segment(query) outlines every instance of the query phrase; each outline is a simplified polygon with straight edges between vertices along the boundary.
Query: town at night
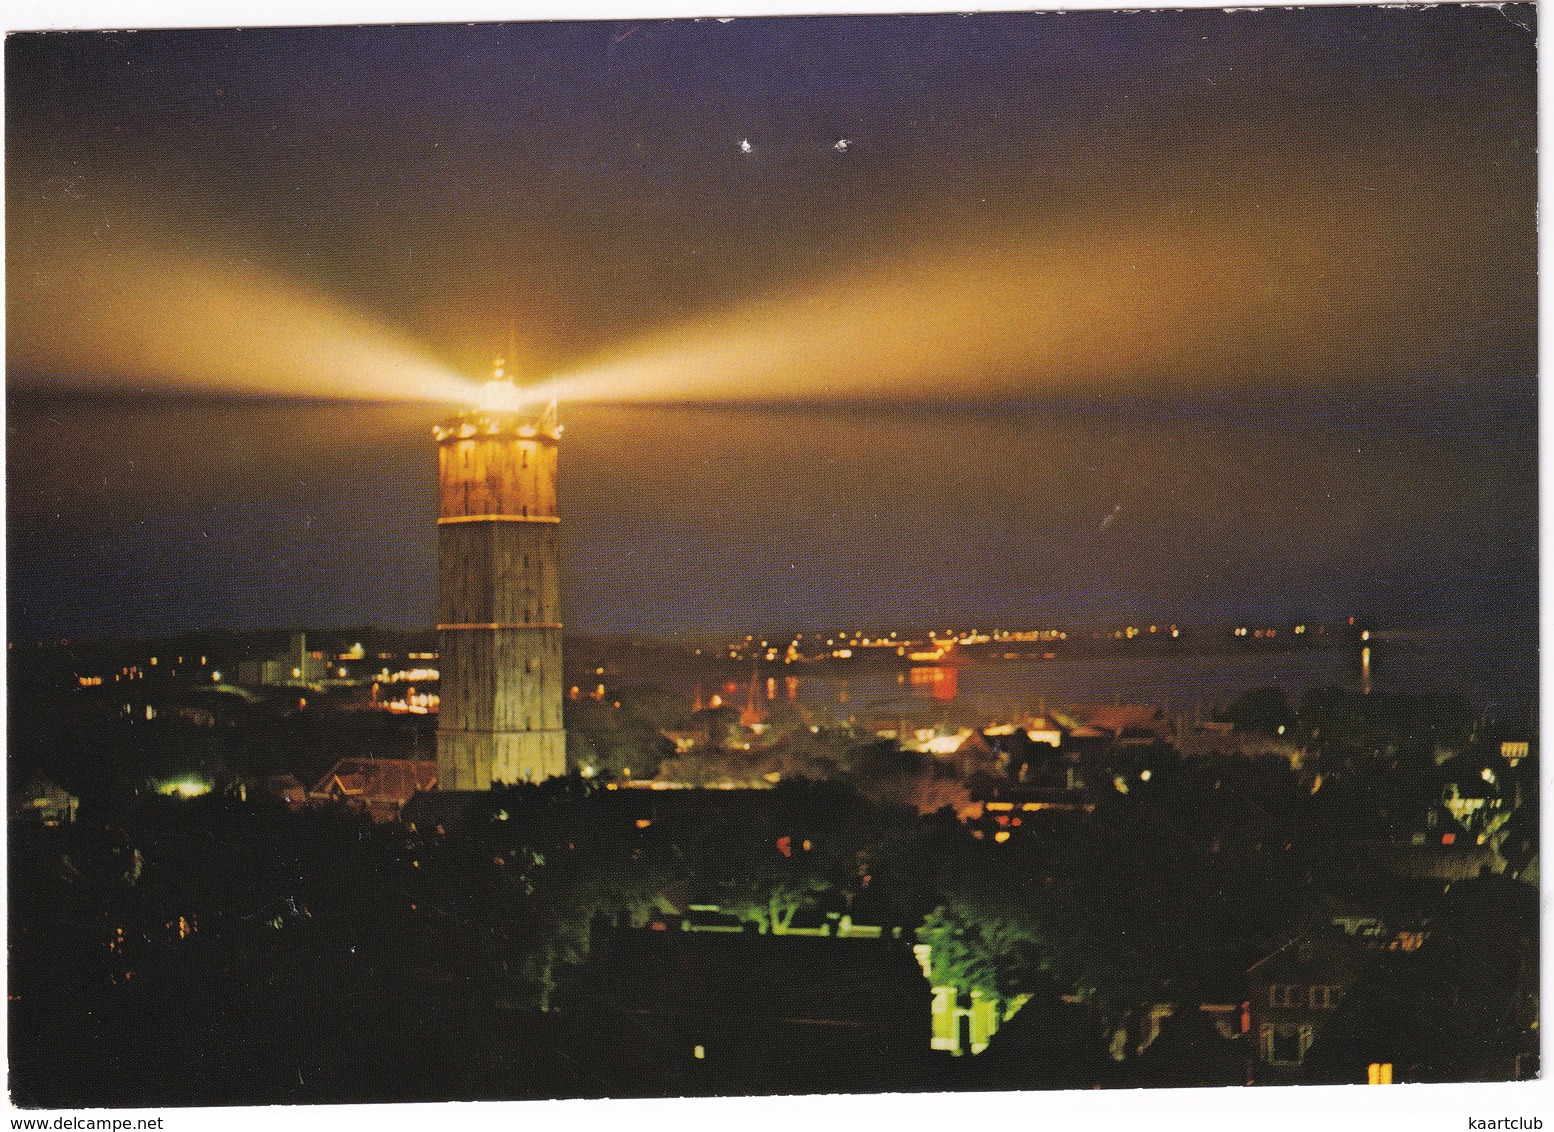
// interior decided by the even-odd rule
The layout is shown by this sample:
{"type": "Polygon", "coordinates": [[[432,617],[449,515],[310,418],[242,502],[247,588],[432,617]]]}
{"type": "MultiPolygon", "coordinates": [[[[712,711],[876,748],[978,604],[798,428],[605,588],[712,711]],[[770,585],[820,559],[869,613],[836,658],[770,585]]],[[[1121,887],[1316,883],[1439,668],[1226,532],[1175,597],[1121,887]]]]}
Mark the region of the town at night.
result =
{"type": "Polygon", "coordinates": [[[1445,1127],[1547,1111],[1541,1083],[1536,8],[1513,4],[830,16],[12,32],[6,38],[7,1060],[12,1109],[148,1114],[414,1102],[1001,1095],[1036,1126],[1076,1098],[1199,1096],[1379,1113],[1427,1098],[1445,1127]]]}

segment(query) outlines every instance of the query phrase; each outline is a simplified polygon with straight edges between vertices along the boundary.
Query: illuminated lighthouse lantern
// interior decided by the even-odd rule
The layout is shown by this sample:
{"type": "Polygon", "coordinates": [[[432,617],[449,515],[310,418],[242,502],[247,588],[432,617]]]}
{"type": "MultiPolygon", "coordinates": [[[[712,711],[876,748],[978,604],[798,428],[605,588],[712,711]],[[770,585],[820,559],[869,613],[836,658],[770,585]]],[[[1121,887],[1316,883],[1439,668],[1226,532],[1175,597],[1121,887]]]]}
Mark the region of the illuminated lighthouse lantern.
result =
{"type": "Polygon", "coordinates": [[[554,400],[537,412],[505,373],[499,358],[492,379],[481,390],[480,404],[436,426],[440,491],[438,632],[441,681],[437,757],[440,790],[489,790],[493,783],[536,782],[565,773],[557,493],[558,425],[554,400]]]}

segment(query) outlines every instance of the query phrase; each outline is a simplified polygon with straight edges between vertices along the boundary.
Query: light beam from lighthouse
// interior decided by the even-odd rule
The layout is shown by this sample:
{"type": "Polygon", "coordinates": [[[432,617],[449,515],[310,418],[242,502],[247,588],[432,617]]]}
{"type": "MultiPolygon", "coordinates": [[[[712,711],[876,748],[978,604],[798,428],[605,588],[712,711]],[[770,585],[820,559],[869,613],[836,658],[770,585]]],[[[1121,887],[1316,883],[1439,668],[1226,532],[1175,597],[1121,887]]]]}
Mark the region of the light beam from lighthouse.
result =
{"type": "Polygon", "coordinates": [[[538,414],[505,373],[503,359],[497,359],[494,376],[481,390],[480,404],[436,425],[440,493],[438,637],[441,697],[437,743],[438,787],[442,790],[489,790],[494,783],[538,782],[565,773],[557,467],[560,432],[554,400],[538,414]]]}

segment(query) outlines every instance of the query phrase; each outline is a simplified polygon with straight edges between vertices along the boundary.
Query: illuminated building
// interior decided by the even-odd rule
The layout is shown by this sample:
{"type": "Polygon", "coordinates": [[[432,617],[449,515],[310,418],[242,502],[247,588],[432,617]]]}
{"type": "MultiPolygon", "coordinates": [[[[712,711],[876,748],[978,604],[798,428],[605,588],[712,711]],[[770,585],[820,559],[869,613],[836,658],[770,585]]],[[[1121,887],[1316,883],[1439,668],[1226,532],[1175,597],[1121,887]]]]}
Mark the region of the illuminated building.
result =
{"type": "Polygon", "coordinates": [[[260,660],[247,660],[240,662],[237,668],[237,683],[244,685],[282,686],[313,683],[329,677],[331,665],[321,652],[308,650],[305,633],[291,633],[286,650],[281,656],[260,660]]]}
{"type": "Polygon", "coordinates": [[[504,376],[500,359],[494,379],[485,386],[482,404],[436,426],[440,490],[438,630],[441,680],[437,756],[438,788],[445,790],[488,790],[493,783],[536,782],[565,773],[557,495],[558,425],[554,401],[538,416],[525,410],[518,389],[504,376]]]}

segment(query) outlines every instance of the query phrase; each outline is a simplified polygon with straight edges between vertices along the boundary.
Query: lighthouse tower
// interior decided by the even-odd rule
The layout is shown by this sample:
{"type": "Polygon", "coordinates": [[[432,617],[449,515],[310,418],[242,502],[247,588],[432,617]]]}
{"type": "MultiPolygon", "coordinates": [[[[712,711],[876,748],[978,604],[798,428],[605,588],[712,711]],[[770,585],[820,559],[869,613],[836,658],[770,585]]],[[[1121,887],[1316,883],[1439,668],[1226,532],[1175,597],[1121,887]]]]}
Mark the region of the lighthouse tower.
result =
{"type": "Polygon", "coordinates": [[[435,426],[440,486],[438,631],[441,683],[437,742],[438,788],[445,790],[489,790],[493,783],[536,782],[565,773],[557,493],[558,425],[554,401],[536,414],[497,360],[493,379],[482,390],[481,404],[435,426]]]}

